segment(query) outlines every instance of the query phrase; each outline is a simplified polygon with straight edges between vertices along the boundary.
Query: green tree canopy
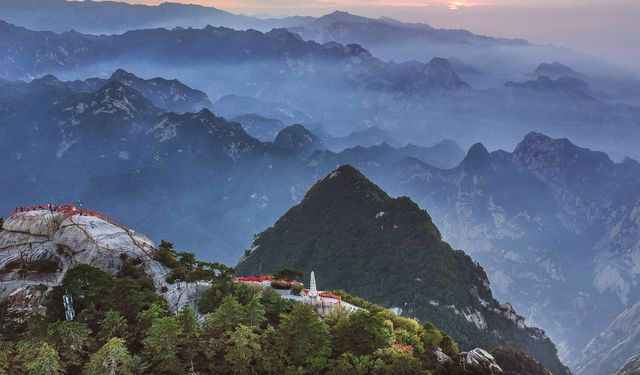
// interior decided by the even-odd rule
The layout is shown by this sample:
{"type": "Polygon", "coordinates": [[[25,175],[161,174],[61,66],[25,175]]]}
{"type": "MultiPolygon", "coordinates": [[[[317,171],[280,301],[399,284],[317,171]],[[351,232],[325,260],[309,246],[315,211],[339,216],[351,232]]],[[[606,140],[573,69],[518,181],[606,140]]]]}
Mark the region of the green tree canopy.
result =
{"type": "Polygon", "coordinates": [[[303,367],[317,370],[326,367],[328,358],[331,354],[331,350],[327,325],[322,321],[311,307],[303,304],[295,304],[291,312],[287,314],[283,314],[281,322],[277,329],[276,343],[283,353],[287,363],[296,367],[303,367]]]}
{"type": "Polygon", "coordinates": [[[373,356],[376,361],[373,372],[373,374],[388,375],[408,375],[425,374],[423,367],[420,361],[408,352],[403,350],[399,350],[392,348],[383,348],[376,351],[373,356]]]}
{"type": "Polygon", "coordinates": [[[255,374],[256,363],[259,357],[261,349],[259,341],[259,336],[255,333],[251,327],[243,325],[239,325],[229,336],[227,340],[227,350],[224,358],[231,373],[242,375],[255,374]]]}
{"type": "Polygon", "coordinates": [[[199,324],[197,321],[195,313],[191,307],[185,306],[178,312],[177,319],[180,325],[181,330],[181,334],[179,338],[179,355],[183,363],[190,365],[197,355],[199,350],[201,350],[201,344],[200,340],[201,334],[201,329],[199,324]]]}
{"type": "Polygon", "coordinates": [[[53,347],[45,342],[33,346],[33,343],[25,343],[19,347],[19,356],[23,364],[22,369],[28,375],[53,375],[60,374],[62,369],[59,355],[53,347]]]}
{"type": "Polygon", "coordinates": [[[77,367],[81,367],[85,351],[91,331],[85,324],[74,321],[58,321],[53,323],[49,324],[47,331],[47,337],[46,341],[51,344],[59,355],[61,364],[64,368],[77,367]]]}
{"type": "Polygon", "coordinates": [[[125,338],[127,331],[127,320],[118,312],[113,310],[109,310],[105,312],[105,316],[99,323],[100,332],[99,335],[99,341],[103,343],[109,339],[114,337],[125,338]]]}
{"type": "Polygon", "coordinates": [[[85,368],[84,374],[88,375],[132,375],[134,372],[134,362],[133,358],[128,351],[122,338],[115,337],[110,339],[94,354],[91,357],[85,368]]]}
{"type": "Polygon", "coordinates": [[[4,340],[0,334],[0,375],[6,375],[9,367],[12,350],[12,344],[4,340]]]}
{"type": "Polygon", "coordinates": [[[390,346],[392,342],[392,323],[379,314],[365,311],[359,311],[352,314],[347,315],[341,318],[333,328],[334,344],[335,350],[339,353],[343,353],[350,352],[356,355],[364,355],[371,354],[378,349],[384,348],[390,346]]]}
{"type": "Polygon", "coordinates": [[[186,367],[178,357],[179,341],[182,334],[182,329],[180,323],[176,317],[161,317],[154,320],[147,333],[147,335],[143,342],[144,346],[144,353],[148,362],[146,368],[146,372],[154,374],[180,374],[184,373],[186,367]]]}

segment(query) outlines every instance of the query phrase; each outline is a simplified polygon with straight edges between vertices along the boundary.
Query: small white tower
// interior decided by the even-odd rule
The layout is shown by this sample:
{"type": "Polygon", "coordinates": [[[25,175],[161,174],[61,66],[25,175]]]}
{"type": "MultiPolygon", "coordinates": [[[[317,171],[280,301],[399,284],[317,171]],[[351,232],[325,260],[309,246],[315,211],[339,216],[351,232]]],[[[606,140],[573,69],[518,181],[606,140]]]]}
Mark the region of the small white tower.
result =
{"type": "Polygon", "coordinates": [[[317,287],[316,284],[315,275],[313,271],[311,273],[310,280],[309,297],[316,298],[318,295],[317,287]]]}

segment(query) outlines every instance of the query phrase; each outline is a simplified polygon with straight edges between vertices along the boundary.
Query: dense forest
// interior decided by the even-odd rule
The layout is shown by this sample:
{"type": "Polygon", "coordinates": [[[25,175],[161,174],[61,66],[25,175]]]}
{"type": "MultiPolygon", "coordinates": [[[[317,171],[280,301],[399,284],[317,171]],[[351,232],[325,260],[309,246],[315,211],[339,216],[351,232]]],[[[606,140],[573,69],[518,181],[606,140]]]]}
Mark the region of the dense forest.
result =
{"type": "MultiPolygon", "coordinates": [[[[397,316],[388,310],[342,292],[344,299],[366,309],[352,314],[339,308],[321,318],[311,306],[282,298],[273,288],[236,283],[233,269],[218,265],[210,276],[211,286],[201,295],[197,311],[187,306],[173,314],[151,279],[142,272],[134,260],[124,259],[120,273],[111,274],[86,264],[77,265],[68,271],[59,285],[49,292],[41,309],[31,311],[17,310],[4,303],[0,312],[0,374],[215,374],[373,374],[468,373],[457,363],[458,345],[430,323],[420,324],[414,320],[397,316]],[[73,295],[76,320],[66,322],[62,296],[67,293],[73,295]]],[[[174,251],[168,242],[163,242],[158,257],[166,264],[171,264],[175,271],[169,277],[178,281],[188,278],[205,279],[203,263],[189,261],[194,258],[188,253],[174,251]]]]}

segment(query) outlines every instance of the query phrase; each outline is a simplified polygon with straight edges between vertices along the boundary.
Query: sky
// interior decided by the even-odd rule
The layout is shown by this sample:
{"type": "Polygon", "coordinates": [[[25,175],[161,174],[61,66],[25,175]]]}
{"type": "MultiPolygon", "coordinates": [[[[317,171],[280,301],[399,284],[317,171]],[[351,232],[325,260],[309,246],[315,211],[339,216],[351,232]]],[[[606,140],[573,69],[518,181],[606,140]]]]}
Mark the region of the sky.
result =
{"type": "MultiPolygon", "coordinates": [[[[478,34],[526,39],[533,43],[550,44],[572,48],[605,59],[632,70],[640,75],[640,0],[418,0],[170,0],[174,2],[192,3],[215,7],[236,13],[264,16],[305,15],[319,16],[335,10],[343,10],[356,14],[375,18],[385,16],[409,22],[423,22],[441,28],[463,28],[478,34]]],[[[158,4],[163,0],[126,0],[131,3],[158,4]]]]}

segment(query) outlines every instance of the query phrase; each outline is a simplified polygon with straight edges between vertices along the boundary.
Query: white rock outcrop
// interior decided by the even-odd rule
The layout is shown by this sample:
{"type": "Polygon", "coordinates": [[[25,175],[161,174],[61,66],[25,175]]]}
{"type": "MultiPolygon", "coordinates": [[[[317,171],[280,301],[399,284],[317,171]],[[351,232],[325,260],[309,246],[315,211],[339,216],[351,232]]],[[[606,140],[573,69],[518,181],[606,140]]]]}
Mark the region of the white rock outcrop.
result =
{"type": "Polygon", "coordinates": [[[29,308],[37,307],[48,290],[60,283],[68,269],[79,264],[88,264],[112,273],[118,272],[123,264],[123,258],[136,259],[140,261],[140,266],[147,275],[153,279],[157,289],[167,300],[171,308],[176,311],[184,305],[197,306],[198,297],[209,284],[205,282],[168,284],[165,279],[171,270],[156,260],[156,248],[151,240],[139,233],[95,215],[85,214],[74,214],[45,210],[31,210],[17,213],[5,221],[0,236],[0,301],[9,300],[14,307],[29,308]]]}
{"type": "Polygon", "coordinates": [[[491,374],[501,374],[504,372],[501,368],[496,362],[495,358],[489,353],[483,349],[479,348],[476,348],[467,352],[460,352],[460,362],[466,369],[481,368],[485,368],[490,370],[491,374]]]}

